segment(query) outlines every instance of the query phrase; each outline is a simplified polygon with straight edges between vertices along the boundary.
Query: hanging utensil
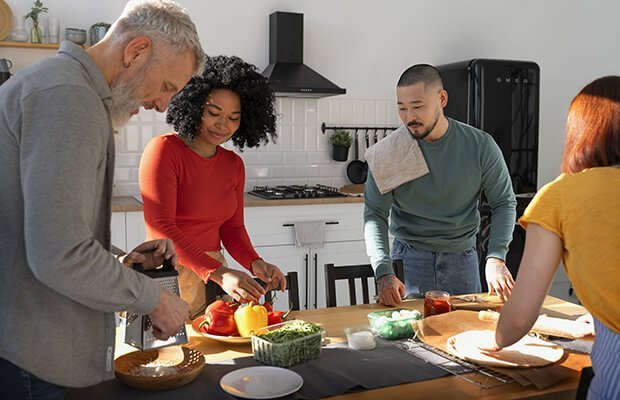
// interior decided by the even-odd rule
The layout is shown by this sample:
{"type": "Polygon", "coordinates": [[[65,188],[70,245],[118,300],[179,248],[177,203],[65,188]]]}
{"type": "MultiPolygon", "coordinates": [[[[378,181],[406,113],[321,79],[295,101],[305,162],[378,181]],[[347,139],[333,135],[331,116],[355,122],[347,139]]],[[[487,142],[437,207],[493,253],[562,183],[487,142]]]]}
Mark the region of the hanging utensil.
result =
{"type": "Polygon", "coordinates": [[[367,164],[359,159],[359,133],[356,129],[354,136],[354,160],[350,162],[347,166],[346,174],[350,182],[354,184],[360,184],[366,182],[367,168],[367,164]]]}

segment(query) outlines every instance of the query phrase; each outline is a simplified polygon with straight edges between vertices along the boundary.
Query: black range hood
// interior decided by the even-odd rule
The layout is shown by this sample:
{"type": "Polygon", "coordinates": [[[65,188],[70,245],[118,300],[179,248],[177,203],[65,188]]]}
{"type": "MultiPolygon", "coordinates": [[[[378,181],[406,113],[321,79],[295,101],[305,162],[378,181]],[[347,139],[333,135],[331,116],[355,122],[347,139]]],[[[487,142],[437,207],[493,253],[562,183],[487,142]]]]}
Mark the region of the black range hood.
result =
{"type": "Polygon", "coordinates": [[[296,97],[317,98],[347,93],[345,89],[341,88],[307,66],[303,64],[303,13],[274,12],[270,16],[270,34],[269,65],[262,73],[269,79],[270,85],[278,97],[296,97]]]}

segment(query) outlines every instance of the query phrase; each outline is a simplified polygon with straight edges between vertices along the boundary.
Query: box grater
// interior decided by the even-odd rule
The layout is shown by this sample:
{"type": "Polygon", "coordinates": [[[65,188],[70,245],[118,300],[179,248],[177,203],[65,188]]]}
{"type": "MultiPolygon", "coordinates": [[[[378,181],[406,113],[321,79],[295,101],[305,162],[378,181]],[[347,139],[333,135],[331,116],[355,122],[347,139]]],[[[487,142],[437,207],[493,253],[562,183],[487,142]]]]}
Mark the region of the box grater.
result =
{"type": "MultiPolygon", "coordinates": [[[[176,334],[166,340],[157,339],[153,334],[153,328],[151,320],[148,315],[140,315],[133,313],[127,313],[125,328],[125,343],[145,351],[146,350],[187,343],[187,336],[184,323],[176,334]]],[[[135,264],[133,269],[148,276],[153,279],[162,287],[168,290],[172,293],[178,296],[180,295],[178,280],[178,274],[170,260],[165,260],[163,266],[160,268],[144,271],[142,264],[135,264]]]]}

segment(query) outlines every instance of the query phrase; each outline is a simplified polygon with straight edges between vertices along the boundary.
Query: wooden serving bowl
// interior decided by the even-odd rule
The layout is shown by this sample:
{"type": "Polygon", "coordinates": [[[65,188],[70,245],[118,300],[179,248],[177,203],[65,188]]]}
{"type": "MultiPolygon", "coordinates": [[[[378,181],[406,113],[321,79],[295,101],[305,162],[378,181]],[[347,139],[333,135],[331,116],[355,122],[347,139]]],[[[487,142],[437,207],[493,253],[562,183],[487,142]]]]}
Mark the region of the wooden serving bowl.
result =
{"type": "Polygon", "coordinates": [[[148,391],[155,391],[171,389],[182,386],[191,382],[199,375],[205,364],[204,356],[199,351],[182,346],[183,356],[183,360],[180,364],[173,366],[149,367],[143,367],[147,364],[158,358],[159,350],[138,351],[132,352],[124,355],[115,360],[115,375],[122,383],[133,388],[148,391]]]}

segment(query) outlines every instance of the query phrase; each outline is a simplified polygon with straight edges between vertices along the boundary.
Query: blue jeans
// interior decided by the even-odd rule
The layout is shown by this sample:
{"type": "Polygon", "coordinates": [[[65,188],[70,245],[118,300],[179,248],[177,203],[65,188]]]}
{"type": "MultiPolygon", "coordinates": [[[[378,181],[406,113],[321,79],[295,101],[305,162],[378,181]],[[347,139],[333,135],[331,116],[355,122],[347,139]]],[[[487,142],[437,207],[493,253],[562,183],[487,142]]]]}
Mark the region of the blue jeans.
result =
{"type": "Polygon", "coordinates": [[[42,380],[2,358],[0,358],[0,400],[62,400],[65,396],[65,387],[59,386],[42,380]]]}
{"type": "Polygon", "coordinates": [[[395,239],[393,243],[392,254],[392,260],[403,260],[406,294],[418,297],[423,297],[425,292],[431,290],[440,290],[448,292],[452,295],[472,293],[480,293],[481,287],[478,257],[475,247],[466,251],[454,253],[430,251],[418,248],[395,239]]]}

